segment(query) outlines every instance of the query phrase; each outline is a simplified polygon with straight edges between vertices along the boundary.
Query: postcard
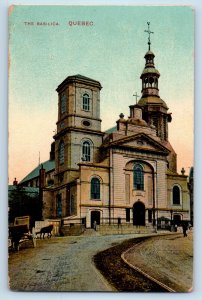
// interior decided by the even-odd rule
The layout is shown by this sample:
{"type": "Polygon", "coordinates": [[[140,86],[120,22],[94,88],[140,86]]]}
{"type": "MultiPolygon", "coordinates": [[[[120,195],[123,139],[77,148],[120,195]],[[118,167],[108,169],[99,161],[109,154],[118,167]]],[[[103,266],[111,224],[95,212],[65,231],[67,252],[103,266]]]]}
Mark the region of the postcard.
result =
{"type": "Polygon", "coordinates": [[[193,288],[193,236],[194,232],[193,189],[194,170],[193,161],[194,44],[194,9],[188,6],[60,6],[14,5],[9,7],[9,183],[8,187],[9,227],[8,245],[9,257],[9,288],[14,291],[39,291],[70,292],[74,291],[129,292],[190,292],[193,288]]]}

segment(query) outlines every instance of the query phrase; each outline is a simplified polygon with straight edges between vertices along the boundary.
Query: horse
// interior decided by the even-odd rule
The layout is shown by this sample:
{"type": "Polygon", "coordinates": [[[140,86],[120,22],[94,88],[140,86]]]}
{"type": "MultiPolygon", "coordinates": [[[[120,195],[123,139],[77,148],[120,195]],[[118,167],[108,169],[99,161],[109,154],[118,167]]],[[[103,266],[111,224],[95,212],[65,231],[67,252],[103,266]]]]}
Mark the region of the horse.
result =
{"type": "Polygon", "coordinates": [[[43,240],[45,235],[47,232],[47,237],[50,238],[51,238],[52,234],[51,233],[53,229],[53,225],[49,225],[45,227],[42,227],[40,231],[35,234],[40,234],[40,240],[43,233],[43,240]]]}

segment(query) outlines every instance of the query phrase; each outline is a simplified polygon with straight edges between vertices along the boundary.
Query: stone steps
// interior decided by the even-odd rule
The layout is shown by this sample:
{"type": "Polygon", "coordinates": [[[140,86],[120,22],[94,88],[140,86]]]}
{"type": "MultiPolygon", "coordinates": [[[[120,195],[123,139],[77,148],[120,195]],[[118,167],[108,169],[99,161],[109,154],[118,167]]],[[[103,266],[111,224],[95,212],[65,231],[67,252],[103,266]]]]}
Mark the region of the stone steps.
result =
{"type": "Polygon", "coordinates": [[[65,225],[61,227],[61,231],[62,235],[67,236],[79,235],[90,236],[108,235],[115,234],[147,234],[155,232],[154,228],[150,225],[144,226],[135,226],[132,224],[122,224],[118,226],[117,224],[113,224],[109,225],[97,225],[97,230],[95,231],[94,229],[90,228],[84,228],[84,226],[78,225],[65,225]]]}
{"type": "Polygon", "coordinates": [[[84,231],[85,229],[83,225],[81,225],[73,224],[73,226],[71,225],[65,225],[61,227],[61,234],[65,236],[76,236],[81,235],[84,231]]]}
{"type": "Polygon", "coordinates": [[[97,229],[96,231],[93,229],[86,229],[84,233],[84,235],[95,235],[93,236],[100,235],[121,234],[147,234],[152,233],[155,231],[153,227],[151,225],[143,226],[135,226],[132,224],[128,224],[118,225],[120,226],[113,224],[109,225],[97,225],[97,229]]]}
{"type": "Polygon", "coordinates": [[[101,234],[99,232],[94,230],[95,229],[88,228],[86,229],[85,230],[83,234],[85,236],[97,236],[101,234]]]}

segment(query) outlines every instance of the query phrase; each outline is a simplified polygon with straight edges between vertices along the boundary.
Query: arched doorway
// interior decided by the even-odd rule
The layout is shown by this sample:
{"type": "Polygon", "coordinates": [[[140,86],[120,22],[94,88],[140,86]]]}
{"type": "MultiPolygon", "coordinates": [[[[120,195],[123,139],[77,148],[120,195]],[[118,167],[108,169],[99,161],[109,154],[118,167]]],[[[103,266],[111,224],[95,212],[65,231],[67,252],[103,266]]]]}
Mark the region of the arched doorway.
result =
{"type": "Polygon", "coordinates": [[[181,223],[181,215],[179,214],[174,214],[173,219],[174,224],[178,225],[179,227],[181,223]]]}
{"type": "Polygon", "coordinates": [[[135,225],[144,226],[145,224],[145,205],[141,202],[140,201],[136,202],[133,206],[133,225],[135,225]]]}
{"type": "Polygon", "coordinates": [[[91,228],[95,227],[93,225],[96,220],[96,224],[99,225],[100,225],[100,211],[91,211],[91,228]]]}

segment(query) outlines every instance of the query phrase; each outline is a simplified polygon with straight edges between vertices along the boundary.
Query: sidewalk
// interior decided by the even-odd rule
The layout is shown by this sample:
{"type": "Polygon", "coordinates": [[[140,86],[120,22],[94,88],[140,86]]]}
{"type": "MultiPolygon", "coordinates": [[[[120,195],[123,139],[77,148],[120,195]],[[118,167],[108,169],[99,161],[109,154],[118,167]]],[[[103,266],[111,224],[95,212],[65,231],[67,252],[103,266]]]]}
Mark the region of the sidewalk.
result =
{"type": "Polygon", "coordinates": [[[183,237],[182,233],[169,236],[159,236],[153,239],[148,240],[133,247],[128,251],[124,254],[124,258],[131,264],[171,288],[175,291],[180,292],[186,292],[191,291],[193,284],[193,232],[189,231],[187,237],[183,237]]]}

